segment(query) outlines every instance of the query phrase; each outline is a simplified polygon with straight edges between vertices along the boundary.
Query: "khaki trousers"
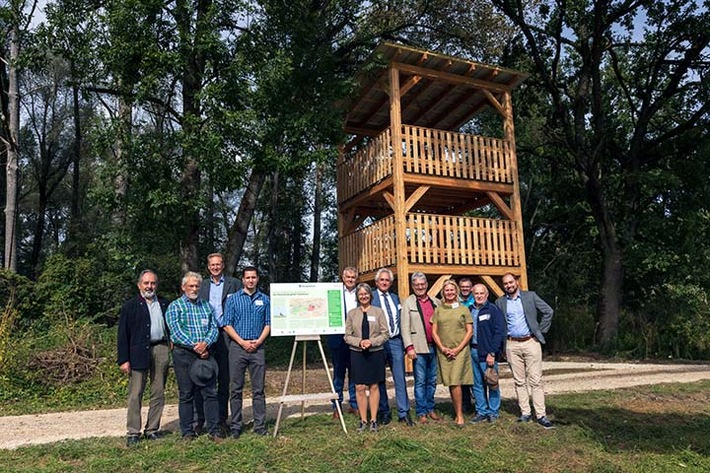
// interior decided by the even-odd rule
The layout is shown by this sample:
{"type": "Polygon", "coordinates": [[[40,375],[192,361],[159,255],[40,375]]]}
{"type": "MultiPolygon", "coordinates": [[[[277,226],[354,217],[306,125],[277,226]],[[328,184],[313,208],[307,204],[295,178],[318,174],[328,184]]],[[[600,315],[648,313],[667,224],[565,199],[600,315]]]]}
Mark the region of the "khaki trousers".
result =
{"type": "Polygon", "coordinates": [[[531,416],[530,401],[531,396],[536,418],[546,416],[544,392],[542,381],[542,352],[541,345],[534,337],[523,342],[519,342],[511,340],[506,340],[506,355],[513,375],[517,399],[522,416],[531,416]]]}
{"type": "Polygon", "coordinates": [[[150,401],[148,414],[144,432],[147,435],[155,433],[159,430],[161,418],[164,406],[164,391],[168,373],[170,352],[168,343],[151,346],[151,365],[149,370],[131,370],[129,377],[128,390],[127,423],[127,436],[139,436],[141,432],[141,403],[147,380],[150,379],[150,401]]]}

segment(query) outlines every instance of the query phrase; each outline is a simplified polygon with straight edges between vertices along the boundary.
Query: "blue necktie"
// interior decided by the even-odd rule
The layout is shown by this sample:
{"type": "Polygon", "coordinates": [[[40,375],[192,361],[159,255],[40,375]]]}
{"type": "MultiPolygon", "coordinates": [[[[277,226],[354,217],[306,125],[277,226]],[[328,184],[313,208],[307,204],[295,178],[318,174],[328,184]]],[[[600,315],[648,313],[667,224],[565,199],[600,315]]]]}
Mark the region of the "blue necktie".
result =
{"type": "Polygon", "coordinates": [[[383,304],[388,315],[390,329],[390,333],[394,336],[396,332],[395,331],[395,324],[394,319],[389,301],[388,293],[382,293],[383,299],[383,304]]]}

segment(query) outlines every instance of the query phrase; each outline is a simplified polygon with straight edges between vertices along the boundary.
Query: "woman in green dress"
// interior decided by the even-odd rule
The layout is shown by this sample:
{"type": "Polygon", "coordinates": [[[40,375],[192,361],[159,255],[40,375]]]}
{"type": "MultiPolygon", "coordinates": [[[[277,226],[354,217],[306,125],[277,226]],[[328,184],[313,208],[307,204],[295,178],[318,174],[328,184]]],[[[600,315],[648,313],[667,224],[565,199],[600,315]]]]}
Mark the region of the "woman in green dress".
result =
{"type": "Polygon", "coordinates": [[[462,406],[462,385],[473,385],[473,375],[469,345],[473,332],[473,323],[471,312],[463,304],[459,303],[459,288],[456,282],[452,280],[446,280],[442,289],[442,304],[436,308],[432,320],[432,336],[437,348],[437,357],[439,378],[444,385],[448,386],[454,408],[456,425],[463,426],[465,422],[462,406]]]}

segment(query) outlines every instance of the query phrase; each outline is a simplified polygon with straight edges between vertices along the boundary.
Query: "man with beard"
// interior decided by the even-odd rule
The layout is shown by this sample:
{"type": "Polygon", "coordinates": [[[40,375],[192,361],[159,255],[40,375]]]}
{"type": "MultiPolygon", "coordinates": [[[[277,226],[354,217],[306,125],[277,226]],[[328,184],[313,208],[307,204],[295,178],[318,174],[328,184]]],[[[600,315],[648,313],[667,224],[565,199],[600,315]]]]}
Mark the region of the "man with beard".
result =
{"type": "Polygon", "coordinates": [[[190,440],[196,436],[193,426],[194,415],[193,406],[195,392],[201,391],[207,428],[211,439],[216,440],[225,437],[220,431],[216,384],[218,367],[211,350],[218,337],[218,330],[215,318],[209,302],[198,298],[202,278],[197,272],[187,272],[182,280],[183,295],[168,307],[166,318],[174,348],[173,353],[173,362],[179,390],[179,422],[183,439],[190,440]]]}
{"type": "Polygon", "coordinates": [[[150,379],[150,404],[144,432],[145,439],[157,440],[164,403],[164,392],[169,366],[169,358],[168,333],[164,317],[168,304],[166,300],[156,295],[158,280],[157,276],[153,271],[146,269],[141,272],[137,281],[139,294],[127,301],[122,307],[118,324],[117,362],[122,372],[129,375],[127,417],[127,445],[132,446],[139,442],[141,431],[141,403],[147,379],[150,379]]]}
{"type": "Polygon", "coordinates": [[[528,422],[532,419],[528,389],[528,385],[531,392],[537,423],[546,429],[555,428],[547,417],[542,379],[542,350],[541,345],[545,343],[544,335],[550,328],[554,310],[534,292],[520,290],[517,278],[512,273],[506,273],[502,279],[505,294],[495,302],[505,316],[507,335],[506,354],[514,379],[516,395],[521,412],[518,422],[528,422]],[[543,315],[538,323],[538,311],[543,315]]]}

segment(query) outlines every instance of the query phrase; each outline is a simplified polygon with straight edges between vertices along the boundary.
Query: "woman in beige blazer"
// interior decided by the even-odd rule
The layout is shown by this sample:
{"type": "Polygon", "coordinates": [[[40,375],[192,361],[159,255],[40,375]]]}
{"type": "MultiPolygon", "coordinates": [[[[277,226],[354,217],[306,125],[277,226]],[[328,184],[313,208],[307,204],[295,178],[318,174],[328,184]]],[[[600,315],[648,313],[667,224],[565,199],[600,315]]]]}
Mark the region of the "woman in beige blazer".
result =
{"type": "Polygon", "coordinates": [[[385,314],[380,308],[371,306],[372,290],[368,284],[359,284],[356,289],[356,294],[358,301],[358,307],[348,312],[346,320],[344,339],[351,351],[351,371],[356,387],[356,395],[360,417],[359,432],[363,432],[368,424],[367,417],[368,402],[366,390],[369,389],[370,427],[371,431],[377,431],[377,424],[376,419],[379,401],[379,383],[385,381],[385,354],[382,347],[389,337],[389,331],[385,314]]]}

